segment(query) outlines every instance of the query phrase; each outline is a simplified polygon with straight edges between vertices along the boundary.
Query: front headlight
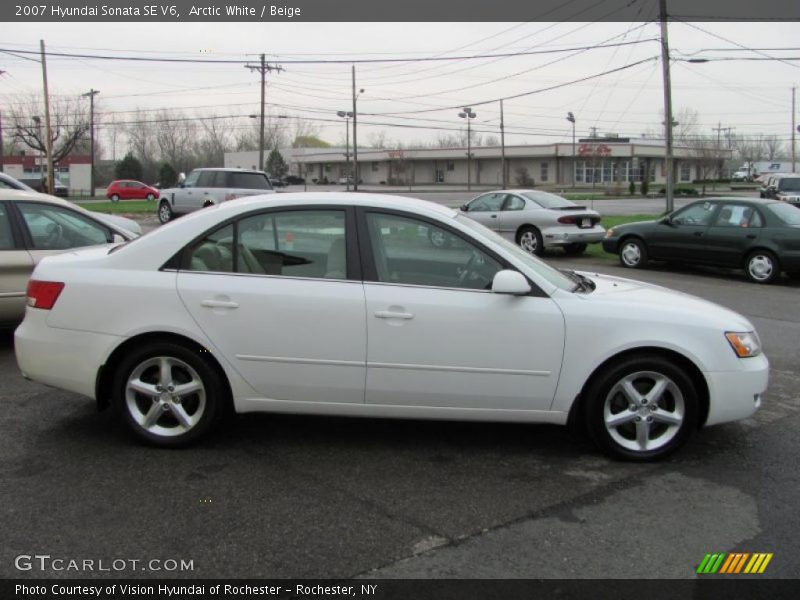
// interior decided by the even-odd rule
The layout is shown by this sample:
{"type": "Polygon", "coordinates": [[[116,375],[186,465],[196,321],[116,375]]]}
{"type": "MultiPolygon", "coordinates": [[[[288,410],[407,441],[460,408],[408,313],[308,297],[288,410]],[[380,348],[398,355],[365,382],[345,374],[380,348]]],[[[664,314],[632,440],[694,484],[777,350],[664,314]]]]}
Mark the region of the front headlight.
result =
{"type": "Polygon", "coordinates": [[[741,358],[752,357],[759,355],[761,351],[760,341],[757,334],[754,332],[726,332],[725,336],[737,356],[741,358]]]}

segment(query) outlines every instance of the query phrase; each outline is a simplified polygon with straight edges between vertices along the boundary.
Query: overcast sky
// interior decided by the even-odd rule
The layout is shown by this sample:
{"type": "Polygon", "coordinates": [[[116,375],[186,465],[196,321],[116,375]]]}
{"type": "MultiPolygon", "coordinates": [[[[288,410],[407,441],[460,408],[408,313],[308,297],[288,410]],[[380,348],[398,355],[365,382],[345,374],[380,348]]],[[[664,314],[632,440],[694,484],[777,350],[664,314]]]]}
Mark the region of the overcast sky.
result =
{"type": "MultiPolygon", "coordinates": [[[[286,70],[269,76],[267,99],[269,113],[335,119],[336,110],[352,110],[350,64],[293,64],[288,61],[303,58],[339,59],[507,53],[647,40],[659,37],[659,23],[530,23],[225,23],[205,24],[183,23],[24,23],[4,26],[2,48],[37,50],[41,38],[53,52],[218,59],[255,59],[262,52],[286,70]]],[[[656,40],[636,44],[586,51],[435,63],[357,64],[357,87],[366,89],[359,101],[359,142],[367,143],[371,132],[384,130],[389,139],[409,143],[434,140],[439,132],[430,127],[458,127],[463,124],[454,107],[473,104],[475,129],[498,132],[499,105],[480,102],[554,86],[660,55],[656,40]],[[370,122],[413,125],[421,128],[391,127],[370,122]]],[[[238,127],[250,126],[246,114],[259,112],[259,78],[241,65],[140,63],[52,57],[47,61],[51,94],[78,95],[92,88],[100,90],[96,108],[101,117],[130,118],[134,109],[184,109],[187,115],[241,115],[238,127]]],[[[576,114],[578,137],[596,125],[598,132],[637,136],[660,125],[663,103],[660,61],[650,61],[632,68],[574,85],[505,101],[507,144],[571,141],[571,125],[565,119],[568,110],[576,114]]],[[[740,135],[775,134],[788,141],[791,130],[791,86],[799,80],[800,61],[735,61],[700,64],[672,63],[674,111],[687,107],[699,112],[703,132],[710,133],[720,123],[740,135]]],[[[673,58],[691,54],[707,57],[798,57],[800,52],[772,50],[798,46],[797,23],[670,23],[669,34],[673,58]],[[771,50],[744,51],[739,46],[771,50]]],[[[0,80],[0,109],[18,95],[41,90],[41,71],[39,63],[0,53],[0,70],[8,71],[0,80]]],[[[345,124],[320,122],[320,137],[332,143],[343,141],[345,124]]]]}

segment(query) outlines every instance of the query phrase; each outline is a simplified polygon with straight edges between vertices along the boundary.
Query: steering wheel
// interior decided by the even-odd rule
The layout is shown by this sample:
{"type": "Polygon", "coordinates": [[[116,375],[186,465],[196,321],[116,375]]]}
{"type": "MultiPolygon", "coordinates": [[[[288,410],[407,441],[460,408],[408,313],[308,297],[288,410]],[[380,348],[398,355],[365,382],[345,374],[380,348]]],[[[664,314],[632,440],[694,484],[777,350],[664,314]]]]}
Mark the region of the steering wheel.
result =
{"type": "Polygon", "coordinates": [[[471,275],[481,275],[473,268],[476,266],[481,266],[486,263],[483,257],[479,252],[473,250],[469,259],[459,274],[457,283],[462,284],[468,280],[471,275]]]}

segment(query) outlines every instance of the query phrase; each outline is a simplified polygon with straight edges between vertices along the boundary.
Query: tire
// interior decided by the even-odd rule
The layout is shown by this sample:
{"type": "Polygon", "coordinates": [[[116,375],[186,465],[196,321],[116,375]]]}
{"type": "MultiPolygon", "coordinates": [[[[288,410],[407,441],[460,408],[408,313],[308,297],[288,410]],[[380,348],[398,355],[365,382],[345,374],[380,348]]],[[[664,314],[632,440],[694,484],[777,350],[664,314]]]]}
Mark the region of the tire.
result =
{"type": "Polygon", "coordinates": [[[111,202],[115,203],[120,201],[120,196],[117,194],[112,194],[112,195],[110,198],[111,202]]]}
{"type": "Polygon", "coordinates": [[[532,226],[526,226],[521,228],[517,235],[517,242],[520,247],[527,252],[536,256],[542,256],[544,252],[544,247],[541,234],[537,228],[532,226]]]}
{"type": "Polygon", "coordinates": [[[154,201],[155,199],[155,195],[151,193],[149,193],[148,195],[147,193],[146,200],[149,201],[154,201]]]}
{"type": "Polygon", "coordinates": [[[749,254],[745,261],[744,267],[747,278],[752,282],[762,284],[769,284],[775,282],[780,276],[780,266],[777,257],[771,252],[767,250],[756,250],[749,254]]]}
{"type": "Polygon", "coordinates": [[[587,247],[587,243],[571,243],[563,246],[563,249],[566,254],[570,256],[576,256],[584,253],[587,247]]]}
{"type": "Polygon", "coordinates": [[[645,462],[663,459],[684,445],[697,426],[698,412],[698,394],[690,377],[672,361],[662,356],[646,355],[623,359],[604,368],[589,384],[585,390],[584,416],[586,429],[594,443],[605,453],[614,458],[634,462],[645,462]],[[655,398],[647,398],[657,386],[663,387],[655,398]]]}
{"type": "Polygon", "coordinates": [[[159,205],[158,211],[158,215],[159,221],[163,224],[167,223],[174,218],[174,214],[167,200],[162,200],[159,205]]]}
{"type": "Polygon", "coordinates": [[[449,236],[440,229],[432,229],[428,228],[428,238],[431,245],[437,248],[445,248],[449,247],[451,241],[449,236]]]}
{"type": "Polygon", "coordinates": [[[646,247],[643,241],[638,238],[626,238],[621,244],[619,250],[619,257],[621,265],[627,268],[643,268],[647,265],[648,259],[648,255],[646,247]]]}
{"type": "Polygon", "coordinates": [[[117,368],[112,379],[112,402],[118,414],[133,434],[141,440],[155,446],[167,448],[183,447],[196,441],[213,429],[223,415],[227,400],[227,393],[221,377],[208,358],[204,357],[200,351],[174,342],[151,342],[130,351],[117,368]],[[183,394],[177,394],[182,389],[187,391],[183,394]]]}

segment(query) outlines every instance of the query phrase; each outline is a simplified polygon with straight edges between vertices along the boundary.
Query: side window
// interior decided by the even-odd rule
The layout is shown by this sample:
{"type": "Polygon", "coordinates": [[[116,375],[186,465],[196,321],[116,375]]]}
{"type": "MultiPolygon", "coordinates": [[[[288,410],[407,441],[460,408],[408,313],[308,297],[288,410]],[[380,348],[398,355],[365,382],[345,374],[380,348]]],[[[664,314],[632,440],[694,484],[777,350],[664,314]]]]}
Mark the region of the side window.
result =
{"type": "Polygon", "coordinates": [[[219,188],[223,188],[228,187],[227,182],[227,177],[228,173],[224,171],[215,171],[214,174],[213,180],[210,184],[210,187],[219,188]]]}
{"type": "Polygon", "coordinates": [[[188,249],[188,270],[214,272],[338,279],[346,279],[345,212],[340,210],[324,211],[292,211],[260,214],[241,219],[235,228],[232,224],[214,232],[188,249]]]}
{"type": "Polygon", "coordinates": [[[500,263],[475,246],[439,227],[415,219],[378,213],[367,213],[367,223],[377,274],[378,282],[481,290],[490,289],[494,275],[503,268],[500,263]],[[450,243],[440,245],[435,243],[435,239],[448,239],[450,243]]]}
{"type": "Polygon", "coordinates": [[[183,187],[189,188],[192,187],[196,187],[198,179],[201,173],[200,171],[192,171],[186,178],[183,183],[183,187]]]}
{"type": "Polygon", "coordinates": [[[215,176],[215,171],[201,171],[196,184],[196,187],[206,188],[209,187],[213,187],[213,183],[215,176]]]}
{"type": "Polygon", "coordinates": [[[500,210],[507,194],[499,193],[490,193],[479,197],[469,204],[469,212],[491,212],[500,210]]]}
{"type": "Polygon", "coordinates": [[[709,224],[713,213],[717,205],[712,202],[701,202],[684,208],[677,212],[672,219],[673,223],[681,225],[698,225],[703,226],[709,224]]]}
{"type": "Polygon", "coordinates": [[[525,207],[525,201],[518,196],[514,195],[508,195],[506,203],[503,210],[510,211],[523,210],[525,207]]]}
{"type": "Polygon", "coordinates": [[[727,204],[721,208],[717,217],[714,222],[714,227],[739,227],[743,228],[750,227],[761,227],[762,223],[761,219],[757,211],[750,207],[738,204],[727,204]]]}
{"type": "Polygon", "coordinates": [[[0,250],[7,250],[14,249],[15,246],[11,228],[9,216],[4,206],[0,203],[0,250]]]}
{"type": "Polygon", "coordinates": [[[34,249],[49,250],[57,250],[109,243],[112,239],[111,230],[78,213],[63,207],[42,203],[17,203],[31,236],[34,249]]]}

